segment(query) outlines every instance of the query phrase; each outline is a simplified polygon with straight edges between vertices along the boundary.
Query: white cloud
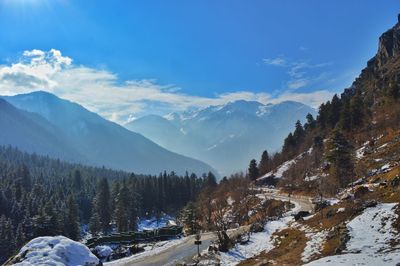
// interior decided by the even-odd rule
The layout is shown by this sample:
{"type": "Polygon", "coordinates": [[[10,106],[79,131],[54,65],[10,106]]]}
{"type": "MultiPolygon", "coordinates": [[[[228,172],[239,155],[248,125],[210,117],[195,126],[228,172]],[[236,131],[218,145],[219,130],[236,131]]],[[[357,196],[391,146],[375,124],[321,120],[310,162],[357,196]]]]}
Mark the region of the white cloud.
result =
{"type": "MultiPolygon", "coordinates": [[[[116,74],[108,70],[92,68],[85,66],[73,64],[73,60],[54,49],[46,52],[40,50],[24,51],[19,61],[8,65],[0,65],[0,95],[12,95],[39,90],[48,91],[61,97],[81,104],[90,110],[98,113],[108,119],[121,123],[131,121],[155,106],[162,106],[162,111],[181,111],[191,108],[199,108],[211,105],[217,105],[241,99],[258,101],[264,103],[288,100],[297,100],[315,107],[327,98],[328,91],[308,93],[294,93],[286,92],[274,97],[267,93],[256,93],[248,91],[240,91],[218,94],[213,97],[203,97],[185,94],[179,87],[171,85],[160,85],[154,80],[130,80],[121,83],[116,74]]],[[[284,61],[276,60],[273,64],[284,64],[284,61]]]]}
{"type": "Polygon", "coordinates": [[[276,66],[285,66],[286,64],[286,60],[284,58],[280,57],[275,57],[277,58],[269,58],[263,59],[264,64],[276,66]]]}
{"type": "Polygon", "coordinates": [[[298,79],[290,80],[288,83],[288,88],[290,89],[294,89],[294,90],[304,87],[309,84],[309,80],[305,78],[300,78],[298,79]]]}
{"type": "Polygon", "coordinates": [[[325,102],[329,100],[333,97],[334,93],[330,91],[326,90],[319,90],[314,92],[306,93],[297,93],[289,91],[285,92],[278,97],[271,100],[272,103],[276,103],[284,101],[288,101],[288,100],[301,102],[307,104],[312,107],[317,109],[321,103],[325,102]]]}
{"type": "Polygon", "coordinates": [[[325,67],[330,65],[333,63],[327,62],[328,63],[311,64],[307,61],[294,61],[286,59],[283,57],[277,57],[275,58],[263,59],[264,64],[274,66],[284,67],[289,77],[288,81],[286,83],[288,89],[295,90],[314,84],[318,81],[321,81],[321,76],[326,76],[325,72],[315,75],[310,74],[310,71],[325,67]]]}

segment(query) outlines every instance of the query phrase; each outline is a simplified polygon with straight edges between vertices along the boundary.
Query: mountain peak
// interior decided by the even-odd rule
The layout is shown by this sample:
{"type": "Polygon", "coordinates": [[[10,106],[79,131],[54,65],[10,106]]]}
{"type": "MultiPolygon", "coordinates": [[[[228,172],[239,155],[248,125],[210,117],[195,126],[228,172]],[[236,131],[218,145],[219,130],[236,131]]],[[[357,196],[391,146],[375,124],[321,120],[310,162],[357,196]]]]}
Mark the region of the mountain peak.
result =
{"type": "Polygon", "coordinates": [[[36,91],[29,92],[27,93],[19,94],[18,96],[20,97],[33,96],[45,98],[54,99],[60,99],[56,95],[46,91],[42,90],[38,90],[36,91]]]}
{"type": "Polygon", "coordinates": [[[400,13],[398,17],[398,22],[390,29],[381,35],[379,39],[379,46],[377,54],[375,57],[376,61],[378,67],[380,67],[387,63],[390,59],[397,57],[400,55],[400,13]]]}

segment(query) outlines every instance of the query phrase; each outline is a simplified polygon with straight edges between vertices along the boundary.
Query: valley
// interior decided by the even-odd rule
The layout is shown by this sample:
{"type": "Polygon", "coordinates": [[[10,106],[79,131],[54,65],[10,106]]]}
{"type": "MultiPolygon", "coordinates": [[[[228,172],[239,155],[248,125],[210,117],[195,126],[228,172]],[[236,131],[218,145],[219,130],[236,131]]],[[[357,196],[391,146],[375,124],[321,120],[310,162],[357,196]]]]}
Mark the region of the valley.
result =
{"type": "MultiPolygon", "coordinates": [[[[354,10],[353,3],[301,2],[282,7],[277,3],[253,2],[254,6],[235,3],[216,8],[215,4],[171,3],[172,9],[162,4],[162,12],[146,3],[115,3],[100,11],[89,2],[85,3],[94,14],[103,16],[84,20],[79,16],[72,17],[81,23],[85,36],[71,37],[74,42],[87,43],[77,49],[66,34],[62,39],[71,58],[52,48],[48,51],[38,49],[26,50],[16,59],[8,54],[18,48],[1,48],[0,75],[0,265],[108,266],[206,266],[333,265],[400,266],[400,14],[395,22],[387,20],[397,3],[387,8],[365,1],[354,10]],[[359,65],[350,62],[370,55],[371,37],[381,28],[386,29],[380,35],[372,56],[360,71],[359,65]],[[100,59],[109,59],[110,70],[100,59]],[[174,77],[177,84],[163,82],[174,77]],[[98,39],[110,37],[99,46],[98,39]],[[150,78],[156,72],[160,80],[150,78]],[[93,47],[94,57],[86,47],[93,47]],[[358,68],[355,78],[350,74],[358,68]]],[[[54,32],[39,40],[26,33],[26,38],[49,46],[58,34],[54,32]]],[[[45,2],[49,8],[59,2],[23,1],[33,12],[45,2]]],[[[64,1],[64,8],[83,11],[82,3],[64,1]]],[[[0,24],[10,17],[1,17],[11,4],[0,2],[0,24]]],[[[46,18],[36,26],[50,29],[46,18]]],[[[21,9],[22,4],[15,0],[14,8],[21,9]]]]}

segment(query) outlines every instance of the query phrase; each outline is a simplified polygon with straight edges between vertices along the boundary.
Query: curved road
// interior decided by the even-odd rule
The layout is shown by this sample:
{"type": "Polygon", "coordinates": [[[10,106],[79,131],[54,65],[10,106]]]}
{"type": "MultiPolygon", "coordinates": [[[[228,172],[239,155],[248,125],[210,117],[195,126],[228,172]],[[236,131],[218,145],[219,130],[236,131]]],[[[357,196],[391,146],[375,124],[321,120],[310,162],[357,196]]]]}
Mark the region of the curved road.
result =
{"type": "MultiPolygon", "coordinates": [[[[197,254],[197,246],[193,244],[195,240],[194,236],[188,236],[180,243],[165,249],[153,255],[149,254],[150,255],[143,254],[143,256],[136,256],[130,257],[103,264],[106,266],[124,266],[133,265],[148,266],[171,265],[175,265],[181,262],[191,262],[193,257],[197,254]]],[[[314,209],[309,197],[291,196],[290,198],[286,195],[280,194],[278,190],[264,189],[263,187],[263,195],[267,198],[271,198],[286,201],[291,201],[298,205],[299,210],[310,211],[314,209]]],[[[200,247],[200,251],[205,250],[210,245],[212,241],[216,239],[216,235],[213,232],[203,233],[201,238],[202,244],[200,247]]]]}

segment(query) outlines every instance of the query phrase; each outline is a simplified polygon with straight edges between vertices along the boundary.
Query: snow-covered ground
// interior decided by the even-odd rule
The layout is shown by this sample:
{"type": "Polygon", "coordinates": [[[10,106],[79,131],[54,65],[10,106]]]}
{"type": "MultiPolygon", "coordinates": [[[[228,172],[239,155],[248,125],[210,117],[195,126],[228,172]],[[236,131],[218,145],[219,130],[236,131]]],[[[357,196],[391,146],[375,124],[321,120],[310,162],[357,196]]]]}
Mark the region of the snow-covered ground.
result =
{"type": "Polygon", "coordinates": [[[308,264],[309,266],[330,265],[369,265],[373,266],[380,265],[397,265],[400,261],[400,245],[391,246],[391,241],[395,239],[399,240],[398,232],[392,227],[392,223],[397,217],[393,209],[397,203],[389,203],[387,204],[380,204],[375,207],[366,209],[363,213],[352,220],[347,225],[351,237],[343,254],[321,258],[308,264]]]}
{"type": "Polygon", "coordinates": [[[308,239],[306,246],[302,254],[301,261],[306,262],[310,261],[312,257],[316,255],[321,253],[321,250],[328,234],[328,231],[322,230],[324,231],[317,232],[313,232],[308,229],[306,229],[306,236],[308,239]]]}
{"type": "Polygon", "coordinates": [[[289,222],[293,221],[293,217],[288,216],[278,220],[269,222],[266,225],[263,232],[257,233],[252,234],[248,243],[244,244],[245,245],[236,244],[234,248],[229,251],[225,253],[220,252],[220,259],[221,265],[235,265],[239,263],[239,262],[257,255],[263,251],[267,250],[267,251],[273,248],[273,242],[271,238],[272,234],[277,231],[287,227],[289,222]]]}
{"type": "Polygon", "coordinates": [[[139,231],[148,230],[152,230],[163,227],[167,226],[169,224],[175,224],[175,219],[172,217],[166,214],[163,214],[162,216],[157,219],[156,217],[146,218],[141,218],[139,221],[138,225],[138,229],[139,231]]]}
{"type": "Polygon", "coordinates": [[[303,153],[299,155],[295,158],[291,160],[289,160],[283,163],[273,171],[267,173],[258,179],[258,180],[262,180],[271,176],[273,176],[276,178],[282,178],[284,172],[286,171],[301,158],[306,154],[311,154],[313,150],[312,146],[310,149],[303,153]]]}
{"type": "Polygon", "coordinates": [[[32,240],[25,245],[20,251],[17,256],[22,257],[21,262],[13,264],[23,266],[34,265],[41,265],[64,266],[74,266],[79,265],[90,266],[94,266],[99,263],[99,259],[94,255],[91,252],[86,246],[78,242],[73,241],[63,236],[57,236],[53,237],[39,237],[32,240]]]}
{"type": "Polygon", "coordinates": [[[368,141],[364,143],[360,148],[356,150],[356,158],[360,160],[361,159],[363,158],[365,154],[364,153],[367,146],[369,142],[370,141],[368,141]]]}
{"type": "Polygon", "coordinates": [[[269,251],[274,247],[273,243],[273,239],[271,237],[273,233],[288,227],[291,222],[295,221],[291,214],[298,212],[302,207],[294,201],[295,207],[285,214],[283,218],[273,221],[269,221],[265,226],[263,232],[255,233],[251,234],[249,241],[245,245],[236,244],[234,248],[224,253],[220,252],[220,261],[221,265],[235,265],[244,260],[255,256],[259,254],[263,251],[269,251]]]}
{"type": "Polygon", "coordinates": [[[282,178],[284,172],[288,170],[290,166],[294,164],[296,161],[296,159],[294,159],[285,162],[276,169],[276,171],[272,171],[267,173],[263,176],[258,179],[259,180],[261,180],[267,178],[271,176],[273,176],[276,178],[282,178]]]}

